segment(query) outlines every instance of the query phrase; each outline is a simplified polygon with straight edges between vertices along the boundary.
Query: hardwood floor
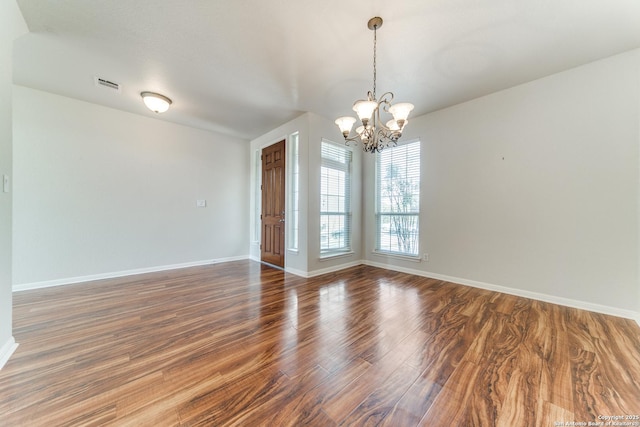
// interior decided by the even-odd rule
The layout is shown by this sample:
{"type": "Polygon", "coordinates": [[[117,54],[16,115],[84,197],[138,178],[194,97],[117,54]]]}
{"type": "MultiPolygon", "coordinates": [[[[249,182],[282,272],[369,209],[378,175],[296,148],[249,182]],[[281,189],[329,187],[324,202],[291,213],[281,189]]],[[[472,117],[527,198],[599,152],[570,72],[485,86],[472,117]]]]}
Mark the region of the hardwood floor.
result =
{"type": "MultiPolygon", "coordinates": [[[[147,426],[207,425],[278,426],[283,425],[486,426],[555,426],[561,423],[605,421],[598,416],[640,416],[640,327],[633,321],[365,266],[307,280],[249,261],[229,263],[16,293],[14,297],[14,335],[20,346],[0,373],[0,426],[142,425],[147,426]]],[[[625,422],[640,424],[640,419],[620,419],[625,422]]]]}

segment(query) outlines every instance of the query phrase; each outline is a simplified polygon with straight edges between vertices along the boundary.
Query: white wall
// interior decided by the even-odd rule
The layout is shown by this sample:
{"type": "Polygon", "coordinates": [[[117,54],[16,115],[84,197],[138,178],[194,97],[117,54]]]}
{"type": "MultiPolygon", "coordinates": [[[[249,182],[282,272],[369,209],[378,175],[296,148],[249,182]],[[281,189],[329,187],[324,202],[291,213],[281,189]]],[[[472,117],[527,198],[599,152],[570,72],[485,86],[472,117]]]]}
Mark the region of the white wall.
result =
{"type": "Polygon", "coordinates": [[[19,36],[27,32],[27,28],[15,1],[0,1],[0,369],[15,348],[12,333],[12,283],[11,278],[12,246],[12,192],[4,192],[2,186],[2,175],[8,175],[12,181],[12,76],[13,42],[19,36]]]}
{"type": "Polygon", "coordinates": [[[14,100],[14,286],[20,288],[27,284],[58,281],[144,269],[152,269],[248,255],[248,205],[246,197],[249,173],[246,160],[249,154],[247,141],[120,111],[15,85],[14,100]],[[207,208],[196,208],[196,199],[207,199],[207,208]]]}
{"type": "MultiPolygon", "coordinates": [[[[639,249],[639,160],[640,50],[635,50],[557,74],[411,120],[405,138],[419,137],[422,141],[421,252],[429,252],[430,262],[413,263],[378,257],[369,253],[375,243],[375,223],[367,216],[365,246],[367,259],[372,262],[509,288],[521,294],[546,295],[626,312],[640,312],[639,249]]],[[[365,169],[365,210],[373,212],[373,160],[369,157],[365,169]]]]}

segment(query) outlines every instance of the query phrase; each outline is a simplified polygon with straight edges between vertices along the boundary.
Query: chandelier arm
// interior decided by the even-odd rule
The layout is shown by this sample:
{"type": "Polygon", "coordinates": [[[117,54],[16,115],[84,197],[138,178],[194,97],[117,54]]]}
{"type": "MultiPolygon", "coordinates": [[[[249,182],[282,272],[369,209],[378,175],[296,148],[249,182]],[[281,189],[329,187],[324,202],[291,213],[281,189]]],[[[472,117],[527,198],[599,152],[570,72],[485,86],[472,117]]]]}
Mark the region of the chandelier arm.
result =
{"type": "Polygon", "coordinates": [[[372,115],[371,120],[370,126],[372,130],[375,130],[376,128],[378,123],[380,122],[379,117],[379,103],[372,115]]]}
{"type": "Polygon", "coordinates": [[[355,136],[351,137],[345,137],[345,141],[346,143],[351,142],[356,143],[357,145],[359,136],[357,133],[355,136]]]}
{"type": "Polygon", "coordinates": [[[379,101],[377,101],[379,105],[380,108],[381,106],[383,110],[388,113],[388,108],[391,107],[391,104],[394,98],[394,94],[391,92],[386,92],[381,96],[379,101]]]}
{"type": "MultiPolygon", "coordinates": [[[[377,110],[376,108],[375,114],[377,121],[375,128],[380,131],[376,133],[384,132],[383,135],[393,132],[390,128],[388,128],[384,122],[380,119],[380,106],[377,110]]],[[[384,111],[388,113],[385,103],[385,106],[384,111]]],[[[382,101],[379,103],[382,104],[382,101]]]]}
{"type": "Polygon", "coordinates": [[[376,134],[380,132],[377,131],[382,128],[385,128],[384,124],[380,118],[380,104],[381,106],[380,102],[374,113],[374,123],[373,127],[376,131],[376,134]]]}
{"type": "Polygon", "coordinates": [[[382,103],[384,103],[383,102],[390,105],[394,98],[394,94],[393,93],[389,91],[390,92],[386,92],[380,96],[380,100],[377,102],[382,103]]]}

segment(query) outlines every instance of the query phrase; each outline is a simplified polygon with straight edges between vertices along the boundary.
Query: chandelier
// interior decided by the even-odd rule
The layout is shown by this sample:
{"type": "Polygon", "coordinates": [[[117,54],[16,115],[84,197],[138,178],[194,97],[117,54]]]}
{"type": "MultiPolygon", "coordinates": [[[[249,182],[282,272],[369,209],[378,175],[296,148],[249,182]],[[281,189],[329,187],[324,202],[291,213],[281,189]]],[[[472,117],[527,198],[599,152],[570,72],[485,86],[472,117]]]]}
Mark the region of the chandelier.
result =
{"type": "Polygon", "coordinates": [[[359,100],[354,103],[353,108],[362,123],[356,130],[356,134],[350,137],[351,131],[356,119],[348,116],[338,118],[334,121],[344,136],[346,145],[350,142],[357,144],[361,140],[364,152],[378,152],[387,147],[395,146],[408,122],[407,117],[414,107],[411,103],[399,103],[391,105],[394,96],[392,92],[387,92],[380,96],[380,100],[376,99],[376,60],[377,30],[382,26],[383,20],[379,17],[373,17],[368,22],[368,28],[374,32],[373,55],[373,91],[369,91],[366,100],[359,100]],[[394,117],[384,125],[380,117],[380,109],[394,117]]]}

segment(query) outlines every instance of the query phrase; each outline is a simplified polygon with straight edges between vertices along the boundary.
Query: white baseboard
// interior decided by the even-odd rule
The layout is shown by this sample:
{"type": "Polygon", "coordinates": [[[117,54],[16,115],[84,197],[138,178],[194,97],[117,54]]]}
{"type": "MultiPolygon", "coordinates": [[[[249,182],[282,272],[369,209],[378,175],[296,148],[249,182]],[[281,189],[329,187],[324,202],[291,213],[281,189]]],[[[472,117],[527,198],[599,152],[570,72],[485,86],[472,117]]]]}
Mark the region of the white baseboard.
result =
{"type": "Polygon", "coordinates": [[[293,268],[285,267],[285,272],[296,275],[301,277],[306,278],[310,277],[307,272],[293,268]]]}
{"type": "Polygon", "coordinates": [[[461,284],[473,287],[512,295],[584,310],[635,320],[640,327],[640,313],[631,310],[627,310],[609,306],[540,293],[497,285],[461,278],[433,273],[420,270],[407,268],[365,260],[364,264],[376,267],[415,275],[430,278],[461,284]]]}
{"type": "MultiPolygon", "coordinates": [[[[363,264],[362,260],[355,261],[326,268],[312,271],[305,271],[285,266],[284,271],[291,274],[305,278],[309,278],[338,271],[363,264]]],[[[259,263],[262,263],[261,259],[251,256],[250,259],[259,263]]]]}
{"type": "Polygon", "coordinates": [[[302,276],[308,278],[335,272],[356,266],[361,265],[364,263],[361,259],[356,261],[354,261],[325,268],[311,271],[306,273],[306,276],[302,276]]]}
{"type": "MultiPolygon", "coordinates": [[[[385,269],[416,275],[503,293],[561,305],[635,320],[640,327],[640,313],[633,311],[577,300],[502,286],[461,278],[434,273],[366,260],[358,260],[347,263],[308,272],[291,268],[285,268],[286,272],[305,278],[309,278],[338,271],[363,264],[385,269]]],[[[14,285],[12,290],[15,292],[105,279],[198,266],[226,262],[249,259],[260,263],[260,259],[247,255],[239,256],[146,268],[101,274],[14,285]]],[[[2,364],[4,351],[8,352],[7,359],[15,349],[6,350],[7,343],[0,351],[0,368],[2,364]]]]}
{"type": "Polygon", "coordinates": [[[13,292],[44,288],[99,280],[122,277],[140,274],[157,272],[185,268],[233,261],[249,259],[247,254],[242,256],[230,257],[175,264],[136,269],[114,272],[84,276],[80,276],[54,280],[19,284],[13,286],[13,292]]]}
{"type": "Polygon", "coordinates": [[[18,346],[13,336],[11,336],[0,349],[0,369],[2,369],[7,362],[18,346]]]}

